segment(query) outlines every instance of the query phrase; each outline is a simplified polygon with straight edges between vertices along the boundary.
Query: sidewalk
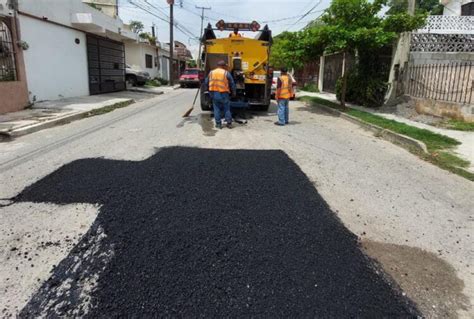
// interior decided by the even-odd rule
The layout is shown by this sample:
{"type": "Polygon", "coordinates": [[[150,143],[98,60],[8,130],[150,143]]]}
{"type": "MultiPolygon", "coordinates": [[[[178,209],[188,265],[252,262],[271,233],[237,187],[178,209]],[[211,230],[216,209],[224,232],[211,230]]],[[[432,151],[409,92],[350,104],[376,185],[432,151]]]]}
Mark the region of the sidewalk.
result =
{"type": "Polygon", "coordinates": [[[61,99],[60,100],[40,102],[25,110],[0,115],[0,136],[7,137],[16,137],[31,133],[58,125],[63,124],[99,113],[130,105],[138,101],[144,100],[173,90],[172,87],[162,87],[158,88],[138,88],[132,91],[125,91],[105,94],[61,99]]]}
{"type": "MultiPolygon", "coordinates": [[[[456,153],[461,157],[471,162],[469,169],[470,171],[474,171],[474,132],[467,132],[435,127],[430,125],[411,120],[394,114],[382,112],[376,109],[367,108],[349,103],[345,103],[349,107],[377,115],[389,119],[404,123],[408,125],[428,130],[433,132],[451,137],[461,142],[461,144],[453,150],[456,153]]],[[[321,93],[315,93],[311,92],[299,91],[297,96],[312,96],[328,100],[339,104],[335,94],[325,92],[321,93]]]]}

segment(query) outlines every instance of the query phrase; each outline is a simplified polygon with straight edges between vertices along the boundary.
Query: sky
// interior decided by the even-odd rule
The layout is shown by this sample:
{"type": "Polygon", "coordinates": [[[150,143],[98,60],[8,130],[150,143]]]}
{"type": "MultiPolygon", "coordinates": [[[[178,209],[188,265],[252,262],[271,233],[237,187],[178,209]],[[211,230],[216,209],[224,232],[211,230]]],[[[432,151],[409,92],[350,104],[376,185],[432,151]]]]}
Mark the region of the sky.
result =
{"type": "MultiPolygon", "coordinates": [[[[175,0],[174,15],[178,24],[185,32],[175,29],[174,34],[175,39],[187,45],[195,58],[197,56],[198,48],[198,42],[196,38],[200,36],[201,18],[201,10],[195,6],[211,7],[211,10],[205,10],[204,27],[209,22],[214,26],[217,21],[221,19],[227,22],[250,22],[254,20],[260,23],[262,27],[267,23],[274,36],[284,31],[296,31],[303,28],[307,23],[316,18],[329,6],[331,0],[198,0],[175,0]]],[[[151,32],[151,27],[154,22],[157,28],[158,42],[169,42],[169,25],[166,21],[169,15],[169,7],[166,0],[119,0],[119,15],[126,24],[131,20],[141,21],[145,26],[145,31],[151,32]]],[[[229,32],[225,31],[222,36],[228,36],[229,32]]],[[[245,35],[252,36],[251,32],[245,35]]],[[[220,36],[219,31],[216,36],[220,36]]]]}

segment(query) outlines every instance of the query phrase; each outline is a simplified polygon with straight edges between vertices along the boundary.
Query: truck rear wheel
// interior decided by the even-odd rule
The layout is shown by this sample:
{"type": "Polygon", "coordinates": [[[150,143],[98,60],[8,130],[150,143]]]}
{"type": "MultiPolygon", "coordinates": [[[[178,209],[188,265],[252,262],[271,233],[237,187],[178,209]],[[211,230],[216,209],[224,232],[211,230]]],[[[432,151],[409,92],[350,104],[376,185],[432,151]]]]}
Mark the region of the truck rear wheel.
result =
{"type": "Polygon", "coordinates": [[[211,109],[210,105],[206,104],[201,102],[201,107],[202,111],[210,111],[211,109]]]}
{"type": "Polygon", "coordinates": [[[210,111],[211,109],[211,104],[212,102],[209,96],[209,95],[204,93],[205,87],[204,82],[201,86],[200,95],[200,102],[202,111],[210,111]]]}
{"type": "Polygon", "coordinates": [[[261,112],[267,112],[269,109],[270,104],[265,104],[261,105],[256,105],[255,104],[254,109],[261,112]]]}

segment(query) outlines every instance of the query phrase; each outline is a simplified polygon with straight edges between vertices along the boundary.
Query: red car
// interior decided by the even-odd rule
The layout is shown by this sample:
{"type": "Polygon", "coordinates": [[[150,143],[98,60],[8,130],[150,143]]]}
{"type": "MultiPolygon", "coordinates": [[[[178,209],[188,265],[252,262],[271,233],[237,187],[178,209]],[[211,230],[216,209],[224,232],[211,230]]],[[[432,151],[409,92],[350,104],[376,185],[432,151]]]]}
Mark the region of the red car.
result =
{"type": "Polygon", "coordinates": [[[204,72],[197,68],[187,68],[180,77],[179,80],[180,86],[184,88],[193,86],[194,87],[199,87],[200,85],[204,80],[204,72]]]}

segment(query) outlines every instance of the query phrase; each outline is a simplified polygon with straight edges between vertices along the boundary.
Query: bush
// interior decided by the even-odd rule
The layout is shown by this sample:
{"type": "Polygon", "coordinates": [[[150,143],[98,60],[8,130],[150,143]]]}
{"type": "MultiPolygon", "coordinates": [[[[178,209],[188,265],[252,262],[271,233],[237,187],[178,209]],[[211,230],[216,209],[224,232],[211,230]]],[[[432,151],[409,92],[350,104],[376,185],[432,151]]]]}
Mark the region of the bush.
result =
{"type": "Polygon", "coordinates": [[[311,82],[309,83],[308,83],[304,86],[303,86],[301,90],[305,91],[310,92],[318,93],[319,91],[319,90],[316,84],[311,82]]]}
{"type": "MultiPolygon", "coordinates": [[[[348,72],[347,78],[346,101],[356,104],[368,107],[378,107],[383,105],[386,93],[388,89],[388,78],[390,63],[390,58],[386,59],[387,53],[391,48],[382,48],[384,49],[365,51],[359,52],[359,57],[358,61],[348,72]],[[385,52],[385,59],[383,57],[385,52]]],[[[342,77],[336,82],[336,96],[340,101],[342,85],[342,77]]]]}
{"type": "Polygon", "coordinates": [[[146,85],[149,86],[157,87],[161,86],[160,80],[159,82],[157,79],[153,79],[148,81],[147,80],[146,85]]]}
{"type": "MultiPolygon", "coordinates": [[[[347,80],[346,101],[359,105],[370,107],[378,107],[383,105],[386,92],[388,88],[388,83],[381,79],[363,76],[358,74],[357,70],[349,71],[347,80]]],[[[342,81],[342,77],[336,82],[336,95],[338,100],[341,100],[342,81]]]]}
{"type": "Polygon", "coordinates": [[[161,84],[162,85],[168,85],[169,83],[169,81],[165,79],[161,78],[156,78],[155,80],[159,81],[161,84]]]}

